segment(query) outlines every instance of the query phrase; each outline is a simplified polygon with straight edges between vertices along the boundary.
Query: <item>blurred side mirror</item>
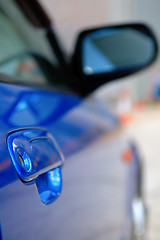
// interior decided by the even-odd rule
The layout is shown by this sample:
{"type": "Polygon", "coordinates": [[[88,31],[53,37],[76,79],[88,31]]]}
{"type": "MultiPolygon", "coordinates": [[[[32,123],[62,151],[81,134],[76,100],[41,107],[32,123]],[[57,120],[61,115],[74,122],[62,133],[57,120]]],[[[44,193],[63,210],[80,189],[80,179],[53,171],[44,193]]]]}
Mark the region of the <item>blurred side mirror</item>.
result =
{"type": "Polygon", "coordinates": [[[74,58],[74,68],[77,75],[81,76],[81,78],[91,80],[93,84],[99,85],[106,82],[122,77],[123,77],[138,71],[146,67],[152,63],[156,57],[158,50],[156,41],[154,36],[152,32],[146,25],[140,24],[129,24],[125,25],[122,25],[95,29],[84,31],[80,34],[77,41],[75,53],[74,58]]]}

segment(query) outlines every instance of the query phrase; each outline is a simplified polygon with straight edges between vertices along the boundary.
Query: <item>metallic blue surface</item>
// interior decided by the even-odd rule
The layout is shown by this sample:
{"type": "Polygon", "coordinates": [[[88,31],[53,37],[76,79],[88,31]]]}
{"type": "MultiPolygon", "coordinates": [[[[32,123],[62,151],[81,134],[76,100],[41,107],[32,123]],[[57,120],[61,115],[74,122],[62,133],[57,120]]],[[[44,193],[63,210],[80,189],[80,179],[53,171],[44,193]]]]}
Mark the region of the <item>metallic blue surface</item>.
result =
{"type": "MultiPolygon", "coordinates": [[[[121,156],[123,151],[128,145],[125,138],[117,135],[113,139],[108,136],[120,126],[115,116],[104,106],[91,97],[84,100],[74,95],[61,93],[38,90],[7,84],[0,83],[0,124],[1,128],[0,135],[0,157],[0,180],[0,219],[3,236],[4,239],[54,239],[58,240],[65,239],[69,240],[74,239],[78,240],[85,239],[100,239],[99,236],[104,236],[108,239],[118,239],[119,236],[128,236],[129,228],[129,214],[126,210],[126,204],[128,193],[128,186],[127,182],[128,176],[132,182],[135,176],[133,171],[131,176],[127,175],[131,166],[122,163],[121,156]],[[30,158],[28,142],[38,136],[48,136],[48,131],[56,141],[65,158],[64,167],[51,169],[45,173],[40,172],[32,184],[23,183],[19,178],[14,162],[10,157],[13,147],[13,141],[21,149],[25,149],[26,153],[26,159],[30,158]],[[30,130],[26,132],[27,127],[34,129],[38,127],[47,129],[47,135],[45,130],[36,129],[34,133],[30,130]],[[6,142],[7,136],[10,147],[10,154],[6,142]],[[61,192],[62,183],[61,174],[63,179],[63,187],[61,192]],[[126,229],[122,226],[128,226],[126,229]],[[57,198],[61,193],[61,197],[57,198]]],[[[37,140],[32,142],[32,147],[42,155],[47,154],[49,163],[50,150],[46,151],[46,146],[45,142],[38,142],[37,140]]],[[[25,181],[29,180],[30,173],[34,170],[36,165],[26,163],[26,170],[23,176],[25,181]]],[[[39,167],[45,170],[45,161],[39,167]]]]}
{"type": "Polygon", "coordinates": [[[1,229],[1,224],[0,226],[0,240],[2,240],[2,236],[1,229]]]}
{"type": "MultiPolygon", "coordinates": [[[[113,114],[107,111],[104,119],[100,116],[105,114],[103,113],[99,112],[99,116],[92,111],[93,106],[95,107],[95,103],[89,102],[82,102],[82,99],[76,96],[67,94],[31,89],[30,88],[0,83],[0,124],[2,131],[0,132],[1,146],[0,153],[3,158],[0,158],[0,187],[4,186],[16,180],[17,180],[17,175],[9,156],[6,144],[6,137],[9,131],[14,130],[20,127],[37,127],[37,126],[46,128],[53,136],[56,140],[65,157],[72,154],[82,148],[91,141],[104,133],[104,131],[109,131],[119,124],[113,114]]],[[[98,104],[95,108],[98,108],[98,104]]]]}
{"type": "Polygon", "coordinates": [[[56,200],[58,196],[59,196],[61,192],[62,184],[61,168],[60,167],[53,169],[46,173],[41,175],[36,179],[36,183],[38,190],[41,201],[46,205],[51,203],[55,200],[56,200]]]}

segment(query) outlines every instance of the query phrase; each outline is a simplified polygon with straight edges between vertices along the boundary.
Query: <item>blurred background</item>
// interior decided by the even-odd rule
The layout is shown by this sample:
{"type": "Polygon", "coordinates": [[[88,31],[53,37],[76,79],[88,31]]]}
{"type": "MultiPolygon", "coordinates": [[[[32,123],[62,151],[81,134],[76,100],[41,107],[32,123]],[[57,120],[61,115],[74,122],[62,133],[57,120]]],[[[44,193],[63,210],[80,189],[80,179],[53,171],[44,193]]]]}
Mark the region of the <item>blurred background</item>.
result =
{"type": "MultiPolygon", "coordinates": [[[[160,239],[160,210],[159,206],[160,198],[160,176],[159,172],[160,166],[160,150],[159,146],[160,142],[160,62],[159,59],[150,68],[143,71],[130,77],[125,78],[123,81],[118,81],[106,85],[97,90],[94,94],[96,97],[101,99],[117,113],[128,134],[138,142],[144,158],[145,180],[144,185],[145,195],[148,207],[149,216],[148,227],[148,239],[153,240],[160,239]]],[[[67,54],[71,55],[72,53],[78,31],[91,27],[116,24],[128,22],[141,22],[149,24],[160,41],[160,30],[159,26],[160,22],[160,0],[83,0],[79,1],[69,0],[63,0],[59,1],[53,0],[40,0],[40,1],[48,12],[52,20],[56,31],[67,54]]]]}

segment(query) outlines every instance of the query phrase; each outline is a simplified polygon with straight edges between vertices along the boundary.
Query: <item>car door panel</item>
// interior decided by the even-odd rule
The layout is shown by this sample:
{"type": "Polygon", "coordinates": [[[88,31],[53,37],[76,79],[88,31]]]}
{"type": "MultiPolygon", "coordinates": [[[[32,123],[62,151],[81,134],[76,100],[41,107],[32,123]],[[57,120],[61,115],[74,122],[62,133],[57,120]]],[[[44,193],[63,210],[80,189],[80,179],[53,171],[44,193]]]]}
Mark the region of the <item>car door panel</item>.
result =
{"type": "Polygon", "coordinates": [[[104,109],[91,98],[82,101],[80,98],[73,95],[29,88],[0,83],[1,92],[6,93],[0,95],[0,105],[2,106],[1,119],[1,138],[0,142],[1,146],[0,151],[2,156],[0,164],[0,209],[2,234],[4,239],[104,239],[118,239],[119,236],[130,230],[124,231],[124,225],[126,226],[126,220],[129,216],[126,207],[128,184],[127,178],[131,165],[123,163],[121,158],[123,151],[129,147],[126,138],[121,136],[121,131],[117,120],[109,111],[104,109]],[[63,180],[61,196],[54,202],[46,207],[42,202],[39,197],[36,184],[27,185],[20,180],[17,174],[10,157],[6,142],[7,133],[12,130],[22,127],[32,127],[42,127],[46,129],[53,135],[65,157],[64,165],[62,168],[62,178],[63,180]],[[41,113],[44,109],[44,115],[41,113]]]}

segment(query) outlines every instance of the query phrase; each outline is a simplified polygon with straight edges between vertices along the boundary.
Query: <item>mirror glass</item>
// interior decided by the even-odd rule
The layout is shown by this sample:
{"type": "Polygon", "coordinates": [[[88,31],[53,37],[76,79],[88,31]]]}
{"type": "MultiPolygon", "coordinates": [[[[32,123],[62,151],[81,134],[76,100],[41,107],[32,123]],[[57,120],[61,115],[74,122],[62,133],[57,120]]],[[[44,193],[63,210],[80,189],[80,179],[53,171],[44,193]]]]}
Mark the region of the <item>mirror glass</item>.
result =
{"type": "Polygon", "coordinates": [[[144,31],[131,27],[122,27],[116,28],[106,28],[98,30],[93,31],[89,33],[83,38],[82,45],[82,70],[85,75],[92,75],[97,74],[110,73],[120,71],[125,71],[129,69],[138,68],[148,64],[153,60],[155,53],[155,43],[151,37],[144,31]]]}

